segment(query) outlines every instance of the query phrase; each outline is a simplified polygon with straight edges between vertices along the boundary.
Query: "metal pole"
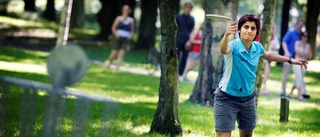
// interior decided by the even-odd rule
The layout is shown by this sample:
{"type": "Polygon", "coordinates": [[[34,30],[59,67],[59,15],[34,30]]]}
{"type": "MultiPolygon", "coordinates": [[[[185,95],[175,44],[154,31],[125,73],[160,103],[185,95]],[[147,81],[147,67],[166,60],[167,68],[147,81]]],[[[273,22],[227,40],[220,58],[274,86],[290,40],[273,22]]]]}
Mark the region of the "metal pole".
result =
{"type": "Polygon", "coordinates": [[[58,35],[56,44],[56,48],[58,46],[65,46],[67,43],[69,30],[70,22],[71,17],[72,9],[73,0],[66,0],[65,2],[65,6],[66,6],[62,11],[61,16],[60,20],[61,19],[58,35]]]}

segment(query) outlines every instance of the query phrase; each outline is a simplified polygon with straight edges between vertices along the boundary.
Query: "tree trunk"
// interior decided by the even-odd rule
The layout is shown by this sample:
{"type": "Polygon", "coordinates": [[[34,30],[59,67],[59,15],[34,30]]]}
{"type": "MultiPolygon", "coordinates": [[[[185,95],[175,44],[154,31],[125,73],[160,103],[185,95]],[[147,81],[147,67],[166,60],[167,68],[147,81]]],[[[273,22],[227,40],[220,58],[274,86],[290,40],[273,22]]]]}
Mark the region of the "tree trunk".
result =
{"type": "Polygon", "coordinates": [[[35,12],[36,11],[35,4],[35,0],[24,0],[24,5],[25,3],[24,10],[24,11],[28,11],[35,12]]]}
{"type": "Polygon", "coordinates": [[[70,24],[70,27],[75,28],[79,28],[83,27],[84,23],[84,13],[85,15],[84,10],[85,12],[84,5],[84,0],[75,0],[74,2],[73,0],[72,12],[70,24]]]}
{"type": "Polygon", "coordinates": [[[159,97],[157,109],[152,123],[151,125],[150,132],[155,132],[166,135],[169,134],[172,136],[178,135],[182,135],[182,130],[180,125],[178,103],[179,103],[178,98],[178,55],[176,47],[176,43],[175,41],[177,30],[177,26],[175,22],[175,8],[174,1],[170,0],[158,0],[159,7],[160,11],[161,29],[161,37],[162,35],[161,44],[161,52],[162,50],[161,56],[162,60],[161,61],[161,72],[159,93],[159,97]]]}
{"type": "Polygon", "coordinates": [[[155,43],[156,27],[155,25],[157,17],[157,1],[155,0],[141,0],[141,17],[139,30],[139,34],[138,41],[135,47],[136,50],[145,49],[150,49],[148,48],[154,47],[155,43]]]}
{"type": "MultiPolygon", "coordinates": [[[[102,7],[98,13],[97,14],[97,20],[99,24],[100,28],[100,32],[96,38],[99,40],[107,40],[108,36],[112,33],[111,30],[111,28],[115,18],[120,15],[121,15],[122,6],[125,4],[128,4],[132,10],[133,11],[135,7],[135,0],[100,0],[102,7]]],[[[132,17],[134,16],[133,12],[129,15],[132,17]]]]}
{"type": "MultiPolygon", "coordinates": [[[[194,87],[192,93],[189,100],[193,103],[199,103],[203,104],[209,101],[211,106],[213,104],[213,93],[218,86],[219,82],[221,79],[223,72],[223,57],[220,51],[220,42],[226,30],[227,26],[231,21],[227,22],[205,19],[204,28],[202,39],[201,55],[200,62],[199,74],[194,87]]],[[[216,14],[228,16],[235,20],[236,20],[237,11],[239,3],[239,0],[232,0],[227,1],[221,0],[205,0],[204,5],[205,14],[216,14]]]]}
{"type": "MultiPolygon", "coordinates": [[[[284,55],[284,52],[282,46],[282,39],[288,30],[289,18],[290,14],[289,13],[291,6],[291,0],[284,0],[282,12],[282,16],[281,29],[281,36],[280,45],[281,45],[279,49],[279,53],[280,55],[284,55]]],[[[278,63],[278,65],[281,64],[283,63],[278,63]]]]}
{"type": "MultiPolygon", "coordinates": [[[[260,40],[260,42],[263,46],[267,52],[270,44],[270,39],[272,31],[272,27],[274,20],[276,4],[276,0],[265,0],[264,4],[263,15],[263,25],[260,40]]],[[[266,62],[261,58],[260,58],[256,74],[255,91],[258,93],[255,99],[256,101],[256,106],[258,102],[258,97],[262,83],[263,76],[266,62]]]]}
{"type": "Polygon", "coordinates": [[[8,14],[7,9],[8,3],[11,1],[9,0],[0,0],[0,15],[2,15],[6,16],[8,14]]]}
{"type": "Polygon", "coordinates": [[[318,0],[308,0],[307,7],[306,25],[306,29],[310,37],[309,38],[309,43],[311,47],[312,51],[312,58],[314,59],[316,55],[316,42],[317,28],[316,30],[318,23],[318,19],[320,7],[320,1],[318,0]]]}
{"type": "Polygon", "coordinates": [[[180,11],[180,1],[182,0],[174,0],[175,8],[175,14],[178,14],[180,11]]]}
{"type": "Polygon", "coordinates": [[[106,0],[100,0],[102,6],[100,10],[97,14],[97,20],[99,24],[100,28],[100,32],[97,37],[97,39],[102,40],[107,40],[107,38],[111,33],[111,27],[116,16],[121,15],[121,7],[119,3],[119,0],[110,0],[104,1],[106,0]]]}
{"type": "Polygon", "coordinates": [[[55,7],[55,3],[54,0],[47,0],[46,9],[44,13],[44,17],[47,19],[52,21],[56,21],[56,11],[54,5],[55,7]]]}

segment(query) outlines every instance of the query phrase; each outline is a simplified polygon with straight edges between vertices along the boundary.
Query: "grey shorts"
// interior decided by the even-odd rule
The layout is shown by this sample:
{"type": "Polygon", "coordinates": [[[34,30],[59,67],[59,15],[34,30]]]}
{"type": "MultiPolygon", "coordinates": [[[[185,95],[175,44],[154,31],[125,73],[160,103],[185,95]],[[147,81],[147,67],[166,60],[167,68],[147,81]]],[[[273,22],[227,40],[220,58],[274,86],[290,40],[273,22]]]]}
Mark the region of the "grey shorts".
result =
{"type": "Polygon", "coordinates": [[[123,49],[126,50],[129,44],[129,39],[125,38],[117,38],[119,39],[115,38],[112,49],[117,50],[123,49]]]}
{"type": "Polygon", "coordinates": [[[225,132],[234,130],[235,128],[235,123],[237,120],[238,124],[238,128],[244,130],[252,130],[255,128],[256,124],[256,114],[255,97],[256,93],[254,92],[250,95],[246,97],[235,97],[228,94],[220,90],[220,88],[217,88],[214,94],[215,94],[214,101],[214,109],[215,129],[216,131],[225,132]]]}
{"type": "Polygon", "coordinates": [[[199,60],[200,58],[200,52],[189,52],[188,56],[192,59],[195,60],[199,60]]]}

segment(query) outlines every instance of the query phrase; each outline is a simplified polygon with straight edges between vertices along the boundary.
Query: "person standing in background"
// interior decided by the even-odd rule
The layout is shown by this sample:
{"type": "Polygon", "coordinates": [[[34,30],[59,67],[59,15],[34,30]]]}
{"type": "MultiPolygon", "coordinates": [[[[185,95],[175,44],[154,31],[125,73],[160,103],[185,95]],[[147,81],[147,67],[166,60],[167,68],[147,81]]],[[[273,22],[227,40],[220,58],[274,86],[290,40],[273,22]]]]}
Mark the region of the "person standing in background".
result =
{"type": "Polygon", "coordinates": [[[192,49],[191,50],[188,54],[187,64],[186,65],[185,69],[181,78],[182,81],[188,81],[187,76],[188,72],[192,70],[196,65],[196,63],[200,60],[201,42],[202,38],[202,34],[203,24],[198,28],[200,29],[196,29],[191,33],[189,42],[190,41],[192,45],[192,49]]]}
{"type": "MultiPolygon", "coordinates": [[[[273,24],[272,29],[271,37],[269,46],[268,51],[268,52],[273,53],[275,53],[280,47],[279,41],[278,40],[275,34],[276,27],[275,24],[273,24]]],[[[262,83],[263,85],[262,94],[269,94],[269,91],[267,89],[267,81],[269,77],[270,69],[270,65],[271,61],[266,61],[266,63],[264,75],[262,83]]]]}
{"type": "Polygon", "coordinates": [[[258,16],[260,20],[260,24],[261,24],[259,29],[259,33],[258,34],[254,40],[255,41],[256,41],[260,42],[261,32],[262,34],[263,20],[263,14],[259,14],[258,16]]]}
{"type": "MultiPolygon", "coordinates": [[[[307,32],[303,32],[302,34],[301,32],[301,40],[296,42],[295,45],[295,59],[300,60],[306,61],[307,59],[311,59],[312,57],[312,55],[311,48],[307,41],[308,41],[308,34],[307,32]]],[[[306,88],[304,80],[304,76],[306,72],[307,71],[303,68],[299,68],[301,67],[294,65],[293,68],[293,72],[295,73],[295,77],[296,77],[293,85],[291,91],[288,96],[290,99],[292,96],[293,90],[296,88],[298,91],[298,98],[299,100],[303,100],[305,97],[302,95],[307,95],[306,92],[306,88]]]]}
{"type": "Polygon", "coordinates": [[[126,51],[129,47],[129,43],[133,35],[134,31],[134,20],[131,16],[130,18],[129,15],[131,12],[131,8],[128,6],[130,5],[123,5],[122,10],[122,14],[121,16],[117,16],[113,23],[112,28],[112,33],[113,33],[115,38],[114,40],[114,44],[113,44],[111,53],[109,57],[109,61],[108,68],[109,68],[118,53],[116,68],[117,72],[118,71],[121,65],[126,51]]]}
{"type": "MultiPolygon", "coordinates": [[[[295,28],[290,29],[285,35],[282,40],[282,47],[284,51],[284,56],[291,58],[295,58],[295,53],[294,49],[295,45],[295,42],[300,40],[300,35],[304,26],[304,24],[305,24],[303,20],[298,20],[296,24],[295,28]]],[[[289,62],[284,62],[283,65],[282,77],[281,78],[282,83],[282,87],[280,96],[285,97],[286,95],[286,87],[289,74],[290,73],[292,68],[292,64],[287,63],[289,62]]]]}
{"type": "Polygon", "coordinates": [[[178,50],[179,64],[179,74],[180,76],[183,75],[183,74],[186,64],[188,56],[188,52],[189,51],[185,50],[185,45],[189,39],[190,35],[194,28],[195,22],[194,18],[190,13],[193,7],[193,4],[190,2],[188,2],[184,4],[184,6],[183,13],[179,14],[176,15],[176,21],[178,28],[176,39],[176,45],[178,50]]]}

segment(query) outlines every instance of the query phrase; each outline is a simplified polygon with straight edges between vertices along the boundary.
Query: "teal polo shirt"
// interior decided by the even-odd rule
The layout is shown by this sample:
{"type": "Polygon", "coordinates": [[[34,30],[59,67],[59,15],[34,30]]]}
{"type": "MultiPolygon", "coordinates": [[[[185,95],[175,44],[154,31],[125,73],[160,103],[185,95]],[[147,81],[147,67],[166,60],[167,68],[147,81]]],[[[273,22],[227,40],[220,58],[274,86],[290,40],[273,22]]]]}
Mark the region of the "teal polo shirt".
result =
{"type": "Polygon", "coordinates": [[[256,72],[259,60],[260,57],[265,54],[265,51],[262,45],[258,42],[254,41],[251,43],[250,52],[247,51],[240,38],[236,38],[238,39],[233,40],[228,43],[228,45],[233,50],[229,53],[224,55],[224,72],[221,80],[219,84],[219,88],[226,93],[233,96],[239,97],[243,97],[248,96],[252,93],[254,92],[254,85],[256,78],[256,72]]]}

